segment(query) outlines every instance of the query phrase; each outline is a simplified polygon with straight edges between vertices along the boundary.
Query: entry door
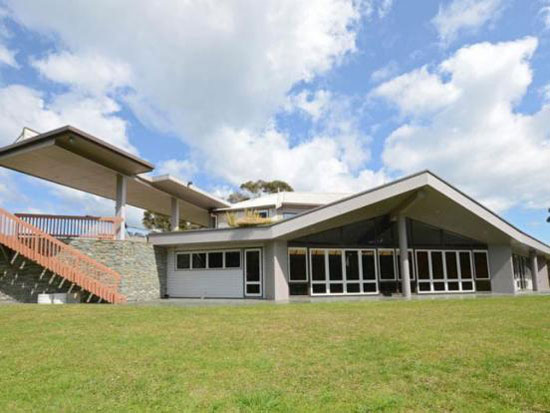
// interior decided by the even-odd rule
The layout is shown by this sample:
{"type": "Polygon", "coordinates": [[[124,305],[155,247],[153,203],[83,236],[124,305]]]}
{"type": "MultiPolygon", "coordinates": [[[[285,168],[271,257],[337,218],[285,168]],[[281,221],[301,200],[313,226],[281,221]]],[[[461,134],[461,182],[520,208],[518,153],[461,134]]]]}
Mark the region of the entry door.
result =
{"type": "Polygon", "coordinates": [[[244,272],[245,292],[245,296],[250,297],[262,297],[262,262],[261,249],[246,249],[244,254],[245,258],[244,272]]]}

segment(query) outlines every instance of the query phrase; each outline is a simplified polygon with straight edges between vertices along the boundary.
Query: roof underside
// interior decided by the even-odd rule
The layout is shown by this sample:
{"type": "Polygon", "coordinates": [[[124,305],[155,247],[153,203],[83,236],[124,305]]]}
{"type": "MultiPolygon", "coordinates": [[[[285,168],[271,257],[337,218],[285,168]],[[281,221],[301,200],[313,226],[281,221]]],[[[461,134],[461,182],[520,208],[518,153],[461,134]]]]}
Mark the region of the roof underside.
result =
{"type": "Polygon", "coordinates": [[[188,233],[162,234],[152,236],[151,241],[156,244],[173,245],[179,243],[199,244],[211,240],[219,243],[252,240],[267,241],[273,239],[291,240],[367,219],[385,215],[392,215],[420,190],[423,196],[416,197],[406,210],[407,217],[472,239],[486,244],[509,245],[524,252],[534,249],[550,258],[550,247],[520,231],[493,213],[431,173],[423,172],[306,212],[295,217],[270,226],[252,229],[232,229],[213,231],[196,231],[188,233]]]}
{"type": "Polygon", "coordinates": [[[153,165],[72,127],[65,127],[60,129],[30,138],[0,149],[0,166],[65,186],[112,200],[116,200],[116,178],[119,173],[128,177],[127,198],[128,205],[167,215],[171,215],[171,197],[180,199],[180,218],[202,226],[209,226],[209,210],[229,205],[195,188],[191,188],[168,176],[153,178],[137,175],[153,170],[153,165]]]}

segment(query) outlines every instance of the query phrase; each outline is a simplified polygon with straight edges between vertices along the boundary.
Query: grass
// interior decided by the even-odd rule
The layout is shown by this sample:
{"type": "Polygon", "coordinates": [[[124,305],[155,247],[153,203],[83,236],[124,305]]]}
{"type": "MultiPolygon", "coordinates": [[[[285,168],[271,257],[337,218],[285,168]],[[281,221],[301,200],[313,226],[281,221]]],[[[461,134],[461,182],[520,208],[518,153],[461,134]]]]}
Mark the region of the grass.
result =
{"type": "Polygon", "coordinates": [[[399,411],[550,411],[550,296],[530,297],[411,301],[389,301],[223,307],[163,307],[84,305],[51,306],[17,305],[0,307],[0,411],[144,411],[335,411],[366,412],[399,411]]]}

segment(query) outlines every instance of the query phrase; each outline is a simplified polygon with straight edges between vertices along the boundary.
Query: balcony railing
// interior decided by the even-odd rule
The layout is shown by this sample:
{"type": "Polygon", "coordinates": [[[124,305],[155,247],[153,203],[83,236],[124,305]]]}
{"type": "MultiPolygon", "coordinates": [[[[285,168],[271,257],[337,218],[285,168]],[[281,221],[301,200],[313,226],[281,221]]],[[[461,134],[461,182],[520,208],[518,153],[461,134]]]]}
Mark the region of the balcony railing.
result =
{"type": "Polygon", "coordinates": [[[121,218],[115,217],[77,216],[17,213],[16,216],[27,223],[56,238],[90,238],[114,240],[119,230],[121,218]]]}

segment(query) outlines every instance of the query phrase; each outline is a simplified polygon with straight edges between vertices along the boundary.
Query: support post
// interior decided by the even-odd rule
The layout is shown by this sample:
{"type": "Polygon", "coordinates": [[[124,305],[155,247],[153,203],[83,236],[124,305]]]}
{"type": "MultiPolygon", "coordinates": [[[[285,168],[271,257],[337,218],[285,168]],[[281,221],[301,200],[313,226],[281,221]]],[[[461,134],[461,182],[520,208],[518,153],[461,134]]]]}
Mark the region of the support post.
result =
{"type": "Polygon", "coordinates": [[[125,234],[126,211],[127,195],[127,177],[117,173],[116,182],[116,202],[115,211],[116,217],[120,218],[119,226],[117,232],[117,240],[125,240],[125,234]]]}
{"type": "Polygon", "coordinates": [[[406,218],[404,214],[399,214],[397,221],[398,225],[399,246],[400,252],[400,268],[402,283],[402,291],[403,297],[407,298],[407,299],[411,298],[410,276],[410,272],[408,252],[408,246],[407,233],[406,218]]]}
{"type": "Polygon", "coordinates": [[[173,197],[171,199],[171,215],[170,219],[171,227],[171,231],[177,231],[181,228],[179,228],[180,216],[179,201],[177,198],[173,197]]]}
{"type": "Polygon", "coordinates": [[[539,273],[538,268],[538,261],[537,256],[535,251],[531,251],[530,254],[531,269],[532,281],[533,291],[539,291],[538,280],[539,282],[538,277],[539,273]]]}

